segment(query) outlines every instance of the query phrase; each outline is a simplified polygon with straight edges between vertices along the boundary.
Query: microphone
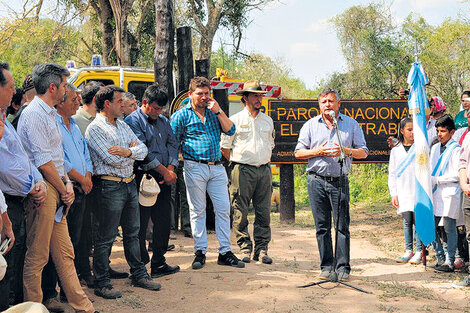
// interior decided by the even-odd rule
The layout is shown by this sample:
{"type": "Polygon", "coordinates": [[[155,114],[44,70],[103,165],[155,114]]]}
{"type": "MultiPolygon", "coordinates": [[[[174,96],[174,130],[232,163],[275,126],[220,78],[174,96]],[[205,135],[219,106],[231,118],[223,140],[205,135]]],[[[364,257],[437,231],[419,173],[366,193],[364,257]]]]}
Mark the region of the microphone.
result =
{"type": "Polygon", "coordinates": [[[333,123],[333,126],[337,127],[335,126],[337,126],[337,122],[335,112],[331,110],[331,111],[328,112],[328,114],[331,118],[333,123]]]}

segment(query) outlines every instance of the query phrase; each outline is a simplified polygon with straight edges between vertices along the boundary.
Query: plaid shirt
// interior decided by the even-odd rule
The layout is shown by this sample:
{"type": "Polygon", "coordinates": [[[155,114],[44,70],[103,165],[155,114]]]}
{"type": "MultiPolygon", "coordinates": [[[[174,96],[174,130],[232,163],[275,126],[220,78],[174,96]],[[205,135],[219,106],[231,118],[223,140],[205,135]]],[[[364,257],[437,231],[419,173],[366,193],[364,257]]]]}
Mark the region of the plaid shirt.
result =
{"type": "MultiPolygon", "coordinates": [[[[182,148],[183,158],[199,161],[217,161],[221,159],[220,142],[220,136],[222,131],[217,115],[208,109],[205,110],[204,123],[192,108],[190,101],[188,104],[173,114],[171,121],[171,126],[178,142],[182,148]]],[[[236,128],[234,123],[229,131],[224,133],[230,136],[234,134],[236,128]]]]}
{"type": "Polygon", "coordinates": [[[143,160],[147,154],[148,150],[144,143],[141,142],[127,124],[121,120],[116,120],[116,126],[108,122],[108,118],[98,112],[95,119],[88,127],[85,134],[87,140],[94,169],[94,174],[100,176],[104,175],[125,178],[131,177],[133,173],[133,167],[135,160],[143,160]],[[107,150],[113,146],[119,146],[129,148],[132,153],[130,157],[123,157],[116,155],[111,155],[107,150]],[[137,145],[133,147],[128,147],[133,140],[139,141],[137,145]]]}

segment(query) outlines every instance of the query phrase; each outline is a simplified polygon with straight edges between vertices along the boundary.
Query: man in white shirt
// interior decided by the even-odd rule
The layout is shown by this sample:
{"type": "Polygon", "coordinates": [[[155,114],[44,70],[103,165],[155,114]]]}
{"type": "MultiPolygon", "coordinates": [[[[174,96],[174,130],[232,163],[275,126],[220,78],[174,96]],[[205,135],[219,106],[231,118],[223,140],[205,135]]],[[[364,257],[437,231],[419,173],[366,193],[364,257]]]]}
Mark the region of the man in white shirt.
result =
{"type": "Polygon", "coordinates": [[[271,264],[273,260],[267,255],[268,245],[271,239],[270,218],[270,202],[272,190],[272,181],[270,165],[271,154],[274,147],[274,130],[272,118],[260,111],[262,97],[266,93],[260,86],[258,81],[246,81],[243,90],[236,93],[242,96],[241,100],[245,107],[242,111],[234,115],[230,118],[236,126],[236,133],[232,136],[223,134],[221,140],[221,146],[224,157],[231,161],[232,166],[230,192],[232,206],[234,210],[233,228],[239,247],[244,255],[242,261],[249,263],[253,249],[253,244],[248,231],[248,210],[252,200],[255,213],[255,217],[253,235],[255,244],[253,257],[253,261],[260,261],[260,254],[262,263],[271,264]]]}

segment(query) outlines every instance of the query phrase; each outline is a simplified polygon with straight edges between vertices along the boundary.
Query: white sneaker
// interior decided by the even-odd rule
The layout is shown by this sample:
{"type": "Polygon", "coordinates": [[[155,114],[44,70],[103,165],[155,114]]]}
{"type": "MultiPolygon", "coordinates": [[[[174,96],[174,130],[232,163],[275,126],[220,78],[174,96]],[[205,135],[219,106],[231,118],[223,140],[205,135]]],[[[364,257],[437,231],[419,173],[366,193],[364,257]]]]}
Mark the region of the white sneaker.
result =
{"type": "Polygon", "coordinates": [[[422,262],[422,255],[421,251],[417,251],[409,261],[410,264],[421,264],[422,262]]]}
{"type": "Polygon", "coordinates": [[[413,251],[409,250],[406,250],[403,256],[399,257],[396,261],[396,262],[401,263],[407,263],[413,256],[413,251]]]}

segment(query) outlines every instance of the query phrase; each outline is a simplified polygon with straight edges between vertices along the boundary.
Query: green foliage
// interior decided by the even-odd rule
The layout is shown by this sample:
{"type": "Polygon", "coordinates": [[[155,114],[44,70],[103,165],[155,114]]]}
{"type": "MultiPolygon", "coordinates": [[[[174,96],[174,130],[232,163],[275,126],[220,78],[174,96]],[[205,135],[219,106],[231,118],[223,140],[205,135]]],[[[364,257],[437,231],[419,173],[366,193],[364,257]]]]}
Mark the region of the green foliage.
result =
{"type": "Polygon", "coordinates": [[[377,203],[384,203],[389,201],[388,184],[388,164],[353,164],[351,168],[351,172],[349,176],[350,197],[350,201],[354,203],[356,202],[377,203]]]}
{"type": "Polygon", "coordinates": [[[294,164],[294,182],[295,200],[296,208],[310,207],[309,206],[308,189],[307,185],[307,181],[306,164],[294,164]]]}

